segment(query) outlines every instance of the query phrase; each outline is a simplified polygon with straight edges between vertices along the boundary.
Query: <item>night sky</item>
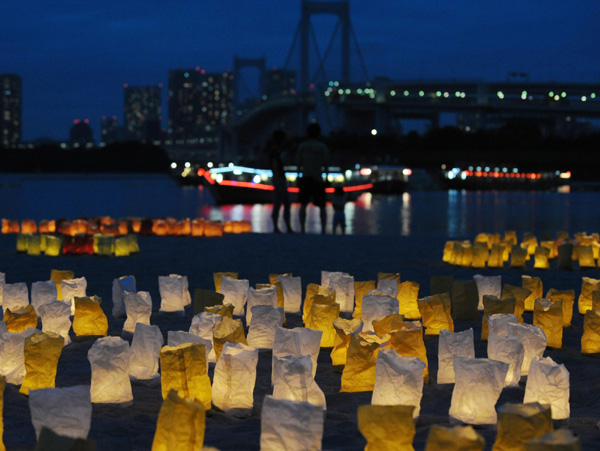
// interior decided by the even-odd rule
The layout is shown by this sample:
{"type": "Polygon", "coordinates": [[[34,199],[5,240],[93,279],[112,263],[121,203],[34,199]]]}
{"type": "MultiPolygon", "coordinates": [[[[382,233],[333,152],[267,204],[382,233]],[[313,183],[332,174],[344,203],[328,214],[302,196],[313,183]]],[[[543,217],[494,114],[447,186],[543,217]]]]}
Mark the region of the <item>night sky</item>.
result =
{"type": "MultiPolygon", "coordinates": [[[[24,0],[4,2],[0,21],[1,73],[18,73],[23,79],[23,140],[41,138],[66,139],[73,119],[89,118],[98,140],[101,116],[116,115],[122,123],[123,84],[142,85],[163,83],[163,110],[166,118],[167,73],[169,69],[201,67],[210,72],[233,68],[233,57],[267,57],[267,67],[283,67],[300,17],[300,0],[180,0],[168,2],[163,0],[87,0],[71,1],[24,0]]],[[[399,80],[463,78],[502,82],[510,71],[528,72],[531,81],[600,82],[600,2],[593,0],[411,0],[351,0],[351,20],[370,78],[380,75],[399,80]]],[[[313,21],[322,54],[337,21],[334,16],[314,16],[313,21]]],[[[353,52],[353,78],[362,79],[364,75],[353,52]]],[[[251,89],[257,84],[250,69],[244,71],[244,80],[251,89]]],[[[337,78],[333,54],[326,67],[329,78],[337,78]]],[[[289,68],[298,66],[297,47],[289,68]]]]}

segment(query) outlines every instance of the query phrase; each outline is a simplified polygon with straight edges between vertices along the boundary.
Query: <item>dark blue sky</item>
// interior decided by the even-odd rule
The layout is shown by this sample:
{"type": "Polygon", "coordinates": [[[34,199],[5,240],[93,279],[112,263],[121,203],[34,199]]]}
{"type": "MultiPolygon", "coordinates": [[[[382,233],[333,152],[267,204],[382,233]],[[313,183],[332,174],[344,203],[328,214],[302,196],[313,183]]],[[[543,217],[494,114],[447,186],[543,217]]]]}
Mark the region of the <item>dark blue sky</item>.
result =
{"type": "MultiPolygon", "coordinates": [[[[23,136],[26,141],[41,137],[65,139],[74,118],[89,118],[97,140],[102,115],[116,115],[122,120],[123,84],[140,85],[163,83],[166,92],[168,69],[200,66],[208,71],[221,71],[232,67],[234,55],[245,57],[266,57],[268,67],[284,65],[300,16],[300,0],[126,0],[62,0],[58,2],[43,0],[5,1],[0,22],[1,72],[17,73],[23,78],[23,136]]],[[[431,79],[464,78],[491,81],[505,80],[508,71],[528,72],[532,81],[600,82],[600,2],[596,0],[411,0],[351,0],[351,20],[370,76],[383,75],[395,79],[431,79]]],[[[336,21],[333,17],[320,16],[312,18],[323,52],[336,21]]],[[[354,77],[364,77],[358,63],[352,64],[354,77]]],[[[245,71],[245,82],[253,87],[252,71],[245,71]]],[[[290,68],[297,67],[298,53],[296,48],[290,68]]],[[[335,78],[334,68],[328,68],[331,78],[335,78]]]]}

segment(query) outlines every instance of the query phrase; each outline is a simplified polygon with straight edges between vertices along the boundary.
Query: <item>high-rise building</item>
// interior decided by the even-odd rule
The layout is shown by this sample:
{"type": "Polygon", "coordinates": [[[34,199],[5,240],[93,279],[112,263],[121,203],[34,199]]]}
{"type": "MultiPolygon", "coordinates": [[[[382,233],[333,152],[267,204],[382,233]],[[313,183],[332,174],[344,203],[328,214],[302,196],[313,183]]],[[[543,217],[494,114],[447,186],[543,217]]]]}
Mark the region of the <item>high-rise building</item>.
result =
{"type": "Polygon", "coordinates": [[[4,147],[11,147],[20,144],[22,139],[22,84],[21,77],[15,74],[0,74],[0,87],[2,91],[0,99],[0,122],[1,144],[4,147]]]}
{"type": "Polygon", "coordinates": [[[292,70],[282,70],[284,69],[273,68],[272,70],[266,71],[262,74],[261,86],[262,84],[263,95],[269,98],[277,97],[283,95],[292,95],[296,94],[296,72],[292,70]]]}
{"type": "Polygon", "coordinates": [[[92,128],[89,124],[89,119],[77,119],[73,121],[73,124],[70,130],[70,145],[75,148],[86,147],[93,147],[94,145],[92,128]]]}
{"type": "Polygon", "coordinates": [[[101,122],[101,131],[100,142],[102,146],[106,146],[106,145],[117,141],[118,139],[119,126],[118,121],[116,116],[103,116],[101,122]]]}
{"type": "Polygon", "coordinates": [[[160,139],[160,127],[162,115],[161,104],[161,95],[162,85],[140,86],[131,86],[124,84],[124,122],[130,139],[142,141],[149,141],[160,139]]]}

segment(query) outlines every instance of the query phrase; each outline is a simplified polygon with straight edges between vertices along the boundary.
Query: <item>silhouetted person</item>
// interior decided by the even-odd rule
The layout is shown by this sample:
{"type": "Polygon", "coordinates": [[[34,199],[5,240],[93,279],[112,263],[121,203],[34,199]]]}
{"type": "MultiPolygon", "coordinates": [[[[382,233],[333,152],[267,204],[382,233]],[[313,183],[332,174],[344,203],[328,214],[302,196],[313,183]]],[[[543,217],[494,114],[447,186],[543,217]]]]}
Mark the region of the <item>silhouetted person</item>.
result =
{"type": "Polygon", "coordinates": [[[274,187],[274,199],[272,213],[272,217],[274,232],[279,233],[281,232],[278,226],[278,220],[280,208],[283,204],[283,215],[288,233],[293,233],[290,222],[290,202],[287,190],[287,186],[283,162],[282,159],[282,154],[285,149],[284,143],[287,136],[283,130],[278,129],[274,131],[270,139],[267,144],[267,150],[270,167],[273,173],[272,179],[274,187]]]}
{"type": "Polygon", "coordinates": [[[302,234],[305,232],[306,210],[308,203],[311,202],[320,209],[321,228],[322,233],[325,234],[326,220],[326,206],[325,185],[322,176],[323,171],[327,177],[327,169],[329,157],[329,151],[326,145],[319,140],[321,129],[317,123],[310,123],[307,128],[307,135],[308,139],[299,145],[298,150],[298,172],[303,174],[299,182],[300,221],[302,234]]]}
{"type": "Polygon", "coordinates": [[[335,234],[338,227],[341,229],[341,234],[344,235],[345,233],[345,214],[344,210],[347,199],[347,195],[344,191],[342,185],[336,187],[334,193],[332,197],[332,205],[334,210],[333,223],[333,233],[335,234]]]}

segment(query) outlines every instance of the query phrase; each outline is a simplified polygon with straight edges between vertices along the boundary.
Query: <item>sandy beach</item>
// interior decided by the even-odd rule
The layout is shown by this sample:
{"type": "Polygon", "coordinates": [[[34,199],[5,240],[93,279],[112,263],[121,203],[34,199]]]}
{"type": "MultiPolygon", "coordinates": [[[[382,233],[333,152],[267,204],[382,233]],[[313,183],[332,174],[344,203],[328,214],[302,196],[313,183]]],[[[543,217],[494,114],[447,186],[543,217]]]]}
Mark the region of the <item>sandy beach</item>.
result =
{"type": "MultiPolygon", "coordinates": [[[[26,282],[30,287],[32,282],[48,280],[52,269],[68,269],[87,280],[87,295],[99,295],[103,300],[102,306],[109,319],[109,335],[121,336],[124,319],[112,319],[111,287],[113,279],[125,275],[135,275],[137,289],[151,292],[153,303],[152,324],[158,325],[166,338],[168,330],[188,330],[192,319],[191,308],[183,317],[159,313],[158,276],[172,274],[187,275],[192,293],[195,288],[214,289],[213,272],[236,271],[253,286],[266,282],[270,273],[291,273],[302,278],[303,296],[307,283],[320,283],[322,270],[347,272],[359,280],[375,280],[378,272],[399,272],[403,279],[420,283],[420,297],[430,295],[429,280],[431,275],[452,275],[459,280],[470,280],[475,274],[502,275],[502,282],[520,286],[523,273],[542,278],[545,292],[550,288],[575,290],[577,297],[581,289],[581,276],[600,278],[599,269],[566,271],[562,270],[473,269],[452,267],[442,262],[443,237],[356,236],[244,234],[211,239],[186,237],[139,237],[140,253],[131,257],[113,258],[85,255],[53,258],[22,255],[15,252],[15,235],[0,235],[0,272],[5,272],[7,283],[26,282]]],[[[580,437],[584,449],[595,449],[600,441],[600,382],[597,377],[600,360],[580,354],[583,316],[575,311],[572,326],[564,330],[562,350],[547,349],[544,355],[566,366],[570,374],[571,418],[555,422],[555,427],[567,427],[580,437]]],[[[98,450],[150,450],[162,400],[160,388],[133,383],[133,406],[122,408],[94,405],[90,438],[96,441],[98,450]]],[[[357,407],[371,402],[371,392],[339,393],[341,374],[332,367],[328,348],[323,348],[319,356],[316,381],[325,394],[327,405],[323,442],[323,450],[361,450],[366,443],[357,427],[357,407]]],[[[231,418],[220,412],[207,414],[205,444],[222,450],[258,450],[260,438],[260,412],[264,396],[271,393],[271,352],[260,350],[252,416],[246,419],[231,418]]],[[[414,444],[416,450],[423,449],[431,424],[450,424],[448,415],[453,384],[436,385],[438,337],[425,337],[431,377],[429,384],[425,385],[414,444]]],[[[27,397],[18,393],[18,387],[7,383],[4,410],[4,442],[8,450],[30,450],[35,448],[35,433],[31,422],[27,397]]],[[[91,371],[86,355],[93,341],[82,341],[65,346],[59,361],[56,386],[61,387],[90,383],[91,371]]],[[[456,321],[455,331],[474,328],[476,357],[486,357],[486,342],[480,341],[481,321],[456,321]]],[[[503,389],[497,406],[507,402],[522,402],[525,387],[523,378],[520,387],[503,389]]],[[[486,440],[486,449],[491,449],[496,433],[495,427],[476,427],[486,440]]],[[[288,327],[302,326],[301,316],[288,315],[288,327]]],[[[525,323],[532,323],[532,312],[524,314],[525,323]]]]}

